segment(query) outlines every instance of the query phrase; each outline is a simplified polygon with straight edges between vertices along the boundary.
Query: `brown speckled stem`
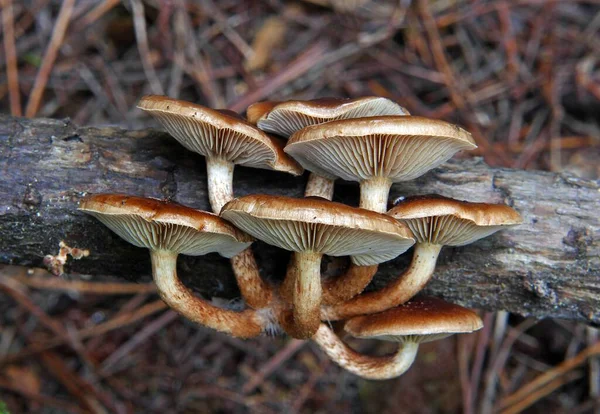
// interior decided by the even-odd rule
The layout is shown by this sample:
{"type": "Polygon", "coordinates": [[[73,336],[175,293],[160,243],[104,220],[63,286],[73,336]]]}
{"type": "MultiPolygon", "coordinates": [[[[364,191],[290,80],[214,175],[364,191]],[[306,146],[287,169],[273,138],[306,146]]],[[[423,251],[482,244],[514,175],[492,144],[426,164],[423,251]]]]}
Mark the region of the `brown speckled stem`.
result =
{"type": "Polygon", "coordinates": [[[398,377],[407,371],[413,363],[418,351],[418,343],[412,342],[403,342],[395,354],[387,356],[369,356],[361,354],[353,350],[347,345],[325,324],[321,324],[315,335],[312,338],[330,358],[343,368],[365,379],[382,380],[398,377]]]}
{"type": "Polygon", "coordinates": [[[416,243],[415,248],[410,266],[405,272],[382,289],[360,295],[348,301],[332,306],[327,306],[322,309],[321,316],[324,320],[335,320],[344,319],[359,315],[377,313],[404,303],[421,291],[432,277],[437,259],[442,246],[422,243],[416,243]]]}
{"type": "Polygon", "coordinates": [[[195,322],[216,330],[238,337],[247,338],[258,336],[263,330],[267,323],[255,310],[245,310],[241,312],[237,312],[217,307],[196,296],[178,279],[176,270],[177,254],[169,251],[151,251],[153,276],[160,297],[173,309],[185,317],[195,322]]]}

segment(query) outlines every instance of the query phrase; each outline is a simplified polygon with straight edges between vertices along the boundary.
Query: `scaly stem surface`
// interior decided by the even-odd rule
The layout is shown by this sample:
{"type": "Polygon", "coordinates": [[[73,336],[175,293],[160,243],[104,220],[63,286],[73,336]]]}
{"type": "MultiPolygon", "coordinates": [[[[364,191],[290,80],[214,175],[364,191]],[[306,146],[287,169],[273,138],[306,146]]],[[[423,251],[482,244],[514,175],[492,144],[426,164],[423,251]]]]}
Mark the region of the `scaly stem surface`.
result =
{"type": "Polygon", "coordinates": [[[251,247],[247,248],[231,259],[231,264],[242,296],[248,305],[255,309],[265,308],[270,302],[272,298],[272,293],[271,289],[265,281],[261,278],[251,247]]]}
{"type": "Polygon", "coordinates": [[[332,306],[327,306],[322,309],[322,319],[327,320],[333,320],[346,319],[355,316],[380,312],[407,302],[411,298],[423,289],[433,274],[438,256],[442,246],[423,243],[416,243],[415,248],[410,266],[403,274],[380,290],[362,294],[348,301],[332,306]]]}
{"type": "Polygon", "coordinates": [[[322,290],[321,284],[320,267],[322,254],[314,252],[295,252],[293,256],[293,265],[295,269],[287,272],[286,279],[291,278],[293,280],[286,280],[281,288],[286,291],[285,286],[293,286],[292,304],[293,324],[294,326],[292,335],[299,339],[309,339],[316,331],[320,323],[320,310],[322,290]]]}
{"type": "Polygon", "coordinates": [[[361,266],[351,263],[350,266],[343,275],[323,281],[323,304],[332,305],[349,300],[362,292],[370,282],[377,271],[378,265],[366,266],[361,266]]]}
{"type": "MultiPolygon", "coordinates": [[[[261,278],[255,258],[250,247],[231,259],[231,265],[243,298],[250,307],[257,309],[265,307],[270,301],[272,297],[272,290],[261,278]]],[[[219,214],[223,206],[234,198],[233,187],[233,178],[234,164],[225,160],[206,157],[207,169],[209,200],[214,214],[219,214]]]]}
{"type": "Polygon", "coordinates": [[[194,295],[178,278],[176,268],[177,254],[169,251],[151,251],[153,276],[160,297],[173,309],[185,317],[195,322],[211,328],[237,337],[248,338],[258,336],[267,323],[255,310],[245,310],[241,312],[237,312],[217,307],[205,300],[194,295]]]}
{"type": "Polygon", "coordinates": [[[343,368],[363,378],[375,380],[381,380],[393,378],[401,375],[408,370],[414,361],[418,350],[418,343],[412,342],[403,342],[395,354],[387,356],[369,356],[361,354],[353,350],[347,345],[325,324],[321,324],[312,339],[317,343],[330,358],[343,368]]]}

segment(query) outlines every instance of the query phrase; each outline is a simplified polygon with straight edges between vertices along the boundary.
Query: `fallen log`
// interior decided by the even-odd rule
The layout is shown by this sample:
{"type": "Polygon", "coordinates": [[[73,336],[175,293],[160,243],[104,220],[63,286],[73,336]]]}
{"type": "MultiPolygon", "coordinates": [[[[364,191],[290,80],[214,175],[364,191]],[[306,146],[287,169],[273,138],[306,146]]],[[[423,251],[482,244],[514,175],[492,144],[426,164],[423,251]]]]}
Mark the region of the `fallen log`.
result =
{"type": "MultiPolygon", "coordinates": [[[[87,193],[114,192],[171,199],[201,209],[209,209],[204,158],[187,151],[164,133],[152,130],[130,131],[110,127],[100,128],[77,127],[67,120],[25,119],[0,115],[0,263],[42,267],[45,255],[56,256],[61,240],[68,246],[89,250],[88,256],[66,262],[65,270],[72,273],[114,275],[133,280],[149,280],[150,268],[148,251],[130,246],[94,219],[77,211],[77,201],[87,193]]],[[[467,306],[492,310],[507,310],[524,316],[567,318],[600,325],[600,183],[561,174],[491,168],[478,158],[452,161],[414,181],[392,186],[391,200],[399,196],[436,193],[464,200],[510,204],[522,214],[524,222],[521,226],[500,232],[469,246],[443,249],[434,279],[426,289],[430,293],[467,306]]],[[[180,257],[179,268],[185,283],[207,295],[236,297],[237,288],[227,260],[215,255],[203,257],[180,257]]],[[[280,173],[237,167],[235,174],[235,195],[259,193],[301,196],[305,180],[280,173]]],[[[273,280],[282,278],[289,255],[257,241],[255,249],[262,274],[273,280]]],[[[382,266],[373,286],[380,286],[388,279],[400,273],[410,258],[408,254],[382,266]]],[[[359,187],[352,183],[338,183],[335,200],[357,205],[359,187]]]]}

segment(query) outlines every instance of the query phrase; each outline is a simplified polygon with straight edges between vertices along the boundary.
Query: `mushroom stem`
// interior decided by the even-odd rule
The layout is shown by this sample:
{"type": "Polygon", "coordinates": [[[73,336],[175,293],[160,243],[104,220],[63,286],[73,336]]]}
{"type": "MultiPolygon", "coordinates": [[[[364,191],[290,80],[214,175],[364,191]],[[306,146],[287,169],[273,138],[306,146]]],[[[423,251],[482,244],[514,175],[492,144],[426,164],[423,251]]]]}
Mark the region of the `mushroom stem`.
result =
{"type": "Polygon", "coordinates": [[[247,338],[258,336],[262,331],[267,322],[254,310],[245,310],[241,312],[237,312],[217,307],[194,295],[178,278],[176,269],[177,253],[161,250],[152,250],[151,254],[153,277],[160,297],[173,309],[185,317],[195,322],[216,330],[238,337],[247,338]]]}
{"type": "Polygon", "coordinates": [[[334,180],[329,179],[321,176],[314,173],[310,173],[305,189],[305,197],[320,197],[328,200],[332,200],[334,189],[334,180]]]}
{"type": "MultiPolygon", "coordinates": [[[[231,259],[231,265],[243,298],[250,307],[257,309],[265,307],[271,299],[271,289],[261,278],[255,258],[250,248],[248,248],[231,259]]],[[[234,164],[228,161],[212,157],[206,157],[209,200],[214,213],[219,214],[223,206],[234,198],[233,187],[233,178],[234,164]]]]}
{"type": "Polygon", "coordinates": [[[361,182],[360,187],[360,207],[366,209],[381,213],[385,213],[387,210],[387,205],[389,193],[392,183],[390,179],[386,177],[375,177],[361,182]]]}
{"type": "Polygon", "coordinates": [[[421,291],[430,279],[433,274],[442,245],[423,243],[416,243],[411,263],[408,269],[396,279],[380,290],[367,293],[356,297],[349,301],[332,306],[322,308],[322,319],[327,320],[336,320],[380,312],[404,303],[421,291]]]}
{"type": "Polygon", "coordinates": [[[323,281],[323,304],[332,305],[349,300],[363,291],[370,282],[377,271],[378,265],[364,266],[360,266],[352,263],[345,273],[341,276],[323,281]]]}
{"type": "Polygon", "coordinates": [[[226,160],[213,157],[207,157],[206,160],[207,169],[208,187],[209,199],[212,209],[215,214],[219,214],[223,206],[228,202],[233,199],[233,178],[234,164],[226,160]]]}
{"type": "Polygon", "coordinates": [[[315,252],[296,252],[293,256],[295,272],[290,272],[289,277],[295,277],[293,296],[293,315],[298,339],[306,339],[311,337],[317,330],[320,323],[320,310],[322,290],[321,283],[320,267],[322,254],[315,252]]]}
{"type": "Polygon", "coordinates": [[[403,342],[395,354],[386,356],[369,356],[361,354],[353,350],[347,345],[325,324],[321,324],[312,339],[317,343],[330,358],[343,368],[363,378],[375,380],[381,380],[393,378],[401,375],[408,370],[414,361],[418,350],[418,343],[414,342],[403,342]]]}
{"type": "Polygon", "coordinates": [[[259,309],[264,308],[268,305],[272,298],[272,292],[270,287],[261,278],[256,261],[250,246],[248,248],[238,254],[231,259],[231,264],[242,296],[248,305],[255,309],[259,309]]]}

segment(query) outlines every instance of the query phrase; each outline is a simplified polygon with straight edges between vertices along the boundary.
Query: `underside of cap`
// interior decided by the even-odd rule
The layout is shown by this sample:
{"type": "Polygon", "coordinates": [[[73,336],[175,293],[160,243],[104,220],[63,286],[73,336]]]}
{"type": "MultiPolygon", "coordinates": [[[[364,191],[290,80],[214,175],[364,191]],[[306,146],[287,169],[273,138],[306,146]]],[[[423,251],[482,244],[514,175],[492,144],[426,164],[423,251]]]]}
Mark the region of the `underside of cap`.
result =
{"type": "Polygon", "coordinates": [[[480,329],[484,326],[480,317],[474,312],[461,306],[449,303],[438,298],[428,297],[417,297],[404,304],[380,313],[355,317],[348,320],[344,326],[344,330],[353,336],[360,338],[390,339],[401,340],[401,337],[412,337],[412,340],[418,340],[422,342],[432,340],[433,336],[439,338],[456,333],[469,333],[480,329]],[[422,336],[432,336],[426,339],[422,336]]]}
{"type": "Polygon", "coordinates": [[[435,195],[406,198],[389,211],[388,215],[406,224],[411,230],[418,242],[452,246],[459,246],[471,243],[477,240],[488,236],[504,228],[522,223],[522,217],[510,206],[493,204],[465,202],[435,195]]]}
{"type": "Polygon", "coordinates": [[[161,123],[165,129],[187,149],[208,157],[213,157],[237,164],[257,168],[277,170],[297,175],[302,174],[302,168],[283,152],[283,144],[244,120],[229,114],[225,111],[214,110],[203,106],[162,96],[145,96],[139,101],[138,108],[147,111],[161,123]]]}
{"type": "Polygon", "coordinates": [[[86,197],[80,202],[79,209],[95,217],[123,239],[136,246],[156,250],[165,250],[188,255],[202,255],[212,252],[217,252],[226,257],[232,257],[249,246],[254,239],[237,229],[216,215],[169,202],[153,199],[114,194],[99,194],[86,197]]]}
{"type": "Polygon", "coordinates": [[[407,228],[388,221],[386,216],[362,209],[355,208],[321,199],[296,199],[288,197],[253,195],[233,200],[224,206],[221,212],[221,216],[255,237],[265,242],[287,250],[299,252],[304,251],[317,252],[333,256],[351,256],[355,264],[362,265],[371,265],[393,259],[408,249],[414,242],[407,228]]]}
{"type": "Polygon", "coordinates": [[[363,97],[355,99],[326,98],[304,101],[270,102],[261,102],[251,105],[246,112],[250,123],[257,124],[260,129],[286,138],[305,127],[335,120],[378,116],[397,115],[410,115],[407,110],[389,99],[378,97],[363,97]]]}
{"type": "Polygon", "coordinates": [[[308,127],[299,131],[292,136],[285,148],[285,152],[293,156],[305,169],[330,179],[340,178],[351,181],[363,181],[378,177],[387,177],[393,182],[405,181],[414,179],[451,158],[457,151],[477,148],[469,132],[452,124],[414,116],[388,116],[336,121],[308,127]]]}

